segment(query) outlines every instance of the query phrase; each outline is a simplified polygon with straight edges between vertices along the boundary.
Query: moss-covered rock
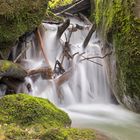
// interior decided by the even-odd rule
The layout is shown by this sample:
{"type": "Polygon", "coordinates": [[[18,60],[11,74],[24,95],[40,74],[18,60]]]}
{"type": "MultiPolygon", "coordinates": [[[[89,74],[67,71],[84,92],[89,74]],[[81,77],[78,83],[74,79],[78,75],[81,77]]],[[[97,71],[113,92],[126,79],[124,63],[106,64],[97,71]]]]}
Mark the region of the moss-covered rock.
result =
{"type": "Polygon", "coordinates": [[[97,136],[94,130],[86,129],[81,129],[69,128],[65,128],[65,129],[61,127],[53,128],[46,128],[39,125],[40,126],[28,127],[29,128],[20,127],[14,124],[3,124],[5,125],[1,125],[0,130],[0,136],[1,140],[24,140],[26,139],[31,140],[35,139],[42,140],[103,140],[108,140],[110,139],[105,136],[100,134],[100,138],[98,133],[98,135],[97,136]]]}
{"type": "Polygon", "coordinates": [[[10,44],[11,44],[18,39],[18,37],[25,33],[25,32],[33,30],[36,27],[40,24],[45,15],[47,6],[47,0],[10,0],[6,1],[4,0],[0,0],[0,47],[6,46],[10,44]]]}
{"type": "MultiPolygon", "coordinates": [[[[111,81],[112,87],[116,90],[114,90],[116,94],[115,94],[119,102],[123,104],[129,108],[130,109],[134,111],[140,112],[140,78],[139,80],[140,74],[140,64],[139,66],[140,60],[140,27],[140,20],[135,9],[137,8],[137,0],[118,0],[110,1],[106,0],[102,1],[98,0],[93,0],[96,8],[94,13],[92,14],[100,32],[100,36],[105,43],[103,44],[109,43],[107,42],[112,43],[115,48],[116,64],[117,73],[116,74],[116,80],[113,74],[113,70],[111,70],[112,72],[110,78],[111,76],[111,81]],[[135,10],[135,15],[134,13],[135,10]]],[[[111,56],[109,61],[110,65],[112,61],[112,57],[111,56]]]]}
{"type": "Polygon", "coordinates": [[[62,111],[54,106],[53,104],[46,99],[39,98],[30,96],[26,94],[18,94],[14,95],[8,95],[0,99],[0,123],[5,123],[9,124],[10,123],[14,123],[20,125],[26,125],[41,124],[47,127],[52,126],[70,126],[71,121],[70,120],[67,114],[62,111]]]}
{"type": "Polygon", "coordinates": [[[31,140],[35,139],[42,140],[96,140],[96,134],[94,130],[69,128],[71,123],[71,121],[66,113],[55,107],[51,102],[46,99],[35,97],[25,94],[17,94],[13,95],[8,95],[0,99],[0,139],[3,140],[26,140],[24,139],[31,140]]]}
{"type": "Polygon", "coordinates": [[[23,69],[25,68],[23,68],[19,65],[10,61],[6,60],[0,60],[0,77],[8,77],[12,78],[19,79],[23,80],[27,75],[27,72],[23,69]]]}

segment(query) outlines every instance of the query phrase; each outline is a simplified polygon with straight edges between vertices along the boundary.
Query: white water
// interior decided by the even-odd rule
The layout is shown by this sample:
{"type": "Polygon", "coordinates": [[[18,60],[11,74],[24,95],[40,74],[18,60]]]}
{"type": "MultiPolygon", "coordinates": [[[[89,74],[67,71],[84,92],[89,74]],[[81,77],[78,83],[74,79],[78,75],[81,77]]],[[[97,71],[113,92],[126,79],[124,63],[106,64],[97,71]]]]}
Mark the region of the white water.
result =
{"type": "MultiPolygon", "coordinates": [[[[57,90],[53,80],[44,80],[41,76],[37,78],[34,82],[29,78],[26,79],[31,84],[33,88],[31,93],[32,95],[47,98],[55,104],[65,110],[70,116],[72,120],[72,126],[76,127],[91,128],[97,129],[112,137],[113,140],[117,139],[118,140],[140,140],[140,116],[134,113],[130,112],[119,106],[111,103],[111,95],[107,79],[106,71],[106,67],[103,59],[93,59],[93,61],[98,63],[102,65],[102,66],[96,64],[88,61],[79,62],[79,57],[75,56],[73,61],[69,62],[65,57],[64,64],[64,68],[67,70],[70,64],[68,63],[73,63],[74,67],[74,72],[72,76],[69,80],[62,85],[57,90]],[[60,96],[61,94],[61,98],[58,97],[58,92],[60,96]]],[[[63,41],[65,41],[65,36],[63,35],[61,39],[64,40],[60,42],[56,39],[57,27],[56,25],[52,25],[44,24],[43,26],[48,30],[43,32],[42,31],[42,35],[46,49],[46,53],[48,57],[49,63],[53,69],[56,60],[61,60],[62,48],[63,41]]],[[[71,48],[70,53],[73,54],[77,52],[81,53],[85,52],[84,57],[95,56],[102,56],[101,51],[101,46],[95,42],[99,41],[93,36],[86,50],[83,50],[82,45],[84,39],[88,31],[86,28],[84,31],[78,31],[73,33],[70,42],[72,44],[70,48],[71,48]]],[[[44,60],[40,52],[36,53],[35,48],[35,44],[27,53],[27,60],[25,60],[29,62],[29,65],[25,64],[30,68],[36,68],[45,65],[44,60]]],[[[76,20],[72,19],[72,24],[77,23],[81,25],[85,24],[76,20]]],[[[65,33],[68,34],[68,31],[65,33]]]]}

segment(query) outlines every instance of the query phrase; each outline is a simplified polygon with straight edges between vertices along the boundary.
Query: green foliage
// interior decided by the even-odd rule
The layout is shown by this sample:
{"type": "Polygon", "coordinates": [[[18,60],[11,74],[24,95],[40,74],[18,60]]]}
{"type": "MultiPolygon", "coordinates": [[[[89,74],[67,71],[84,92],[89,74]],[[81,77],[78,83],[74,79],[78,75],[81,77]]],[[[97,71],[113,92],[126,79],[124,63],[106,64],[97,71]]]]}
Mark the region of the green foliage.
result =
{"type": "Polygon", "coordinates": [[[42,20],[45,16],[46,11],[47,7],[47,1],[45,0],[34,0],[36,1],[28,0],[20,0],[10,1],[0,0],[0,39],[0,46],[2,46],[8,43],[9,44],[17,40],[17,38],[26,32],[32,30],[40,24],[42,20]]]}
{"type": "Polygon", "coordinates": [[[56,8],[60,6],[64,6],[69,4],[73,2],[73,0],[52,0],[48,2],[49,7],[52,9],[56,8]]]}

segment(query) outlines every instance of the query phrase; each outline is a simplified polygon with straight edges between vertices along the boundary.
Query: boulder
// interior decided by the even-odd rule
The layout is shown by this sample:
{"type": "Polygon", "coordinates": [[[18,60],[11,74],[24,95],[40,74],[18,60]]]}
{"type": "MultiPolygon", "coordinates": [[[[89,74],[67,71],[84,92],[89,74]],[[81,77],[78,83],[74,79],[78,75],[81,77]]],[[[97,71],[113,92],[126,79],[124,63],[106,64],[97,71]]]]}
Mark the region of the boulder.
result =
{"type": "Polygon", "coordinates": [[[70,128],[71,121],[67,114],[63,111],[59,109],[49,101],[46,99],[35,97],[25,94],[21,93],[23,94],[8,95],[0,99],[0,139],[3,140],[15,139],[16,140],[26,139],[30,140],[34,139],[43,140],[68,140],[66,139],[75,140],[99,140],[99,135],[104,137],[106,139],[105,140],[109,139],[107,137],[101,134],[97,133],[93,130],[84,129],[80,129],[70,128]]]}
{"type": "Polygon", "coordinates": [[[22,80],[27,76],[27,72],[23,69],[25,68],[23,68],[19,65],[10,61],[6,60],[0,60],[0,77],[8,77],[22,80]]]}

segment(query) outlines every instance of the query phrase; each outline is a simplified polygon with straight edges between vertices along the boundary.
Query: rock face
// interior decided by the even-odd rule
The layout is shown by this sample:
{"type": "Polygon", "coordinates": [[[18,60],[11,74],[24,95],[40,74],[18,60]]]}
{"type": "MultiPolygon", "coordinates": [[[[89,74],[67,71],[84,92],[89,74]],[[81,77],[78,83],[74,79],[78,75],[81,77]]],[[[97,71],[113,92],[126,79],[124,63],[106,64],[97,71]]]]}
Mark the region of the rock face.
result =
{"type": "Polygon", "coordinates": [[[102,1],[96,0],[92,0],[93,3],[94,1],[95,8],[95,12],[92,13],[92,17],[95,20],[98,27],[99,33],[100,38],[102,39],[105,46],[104,48],[104,52],[108,51],[113,49],[114,51],[113,55],[107,58],[106,61],[108,65],[108,72],[110,76],[110,83],[112,87],[112,91],[113,91],[119,103],[123,104],[124,105],[128,108],[136,112],[140,112],[140,78],[139,80],[140,74],[140,39],[140,28],[139,5],[139,1],[137,0],[119,0],[109,1],[109,2],[106,0],[102,1]]]}
{"type": "Polygon", "coordinates": [[[12,47],[12,43],[14,43],[17,39],[20,36],[26,32],[32,30],[40,24],[45,15],[47,7],[47,0],[10,0],[6,1],[4,0],[0,0],[0,48],[11,45],[12,47]]]}

